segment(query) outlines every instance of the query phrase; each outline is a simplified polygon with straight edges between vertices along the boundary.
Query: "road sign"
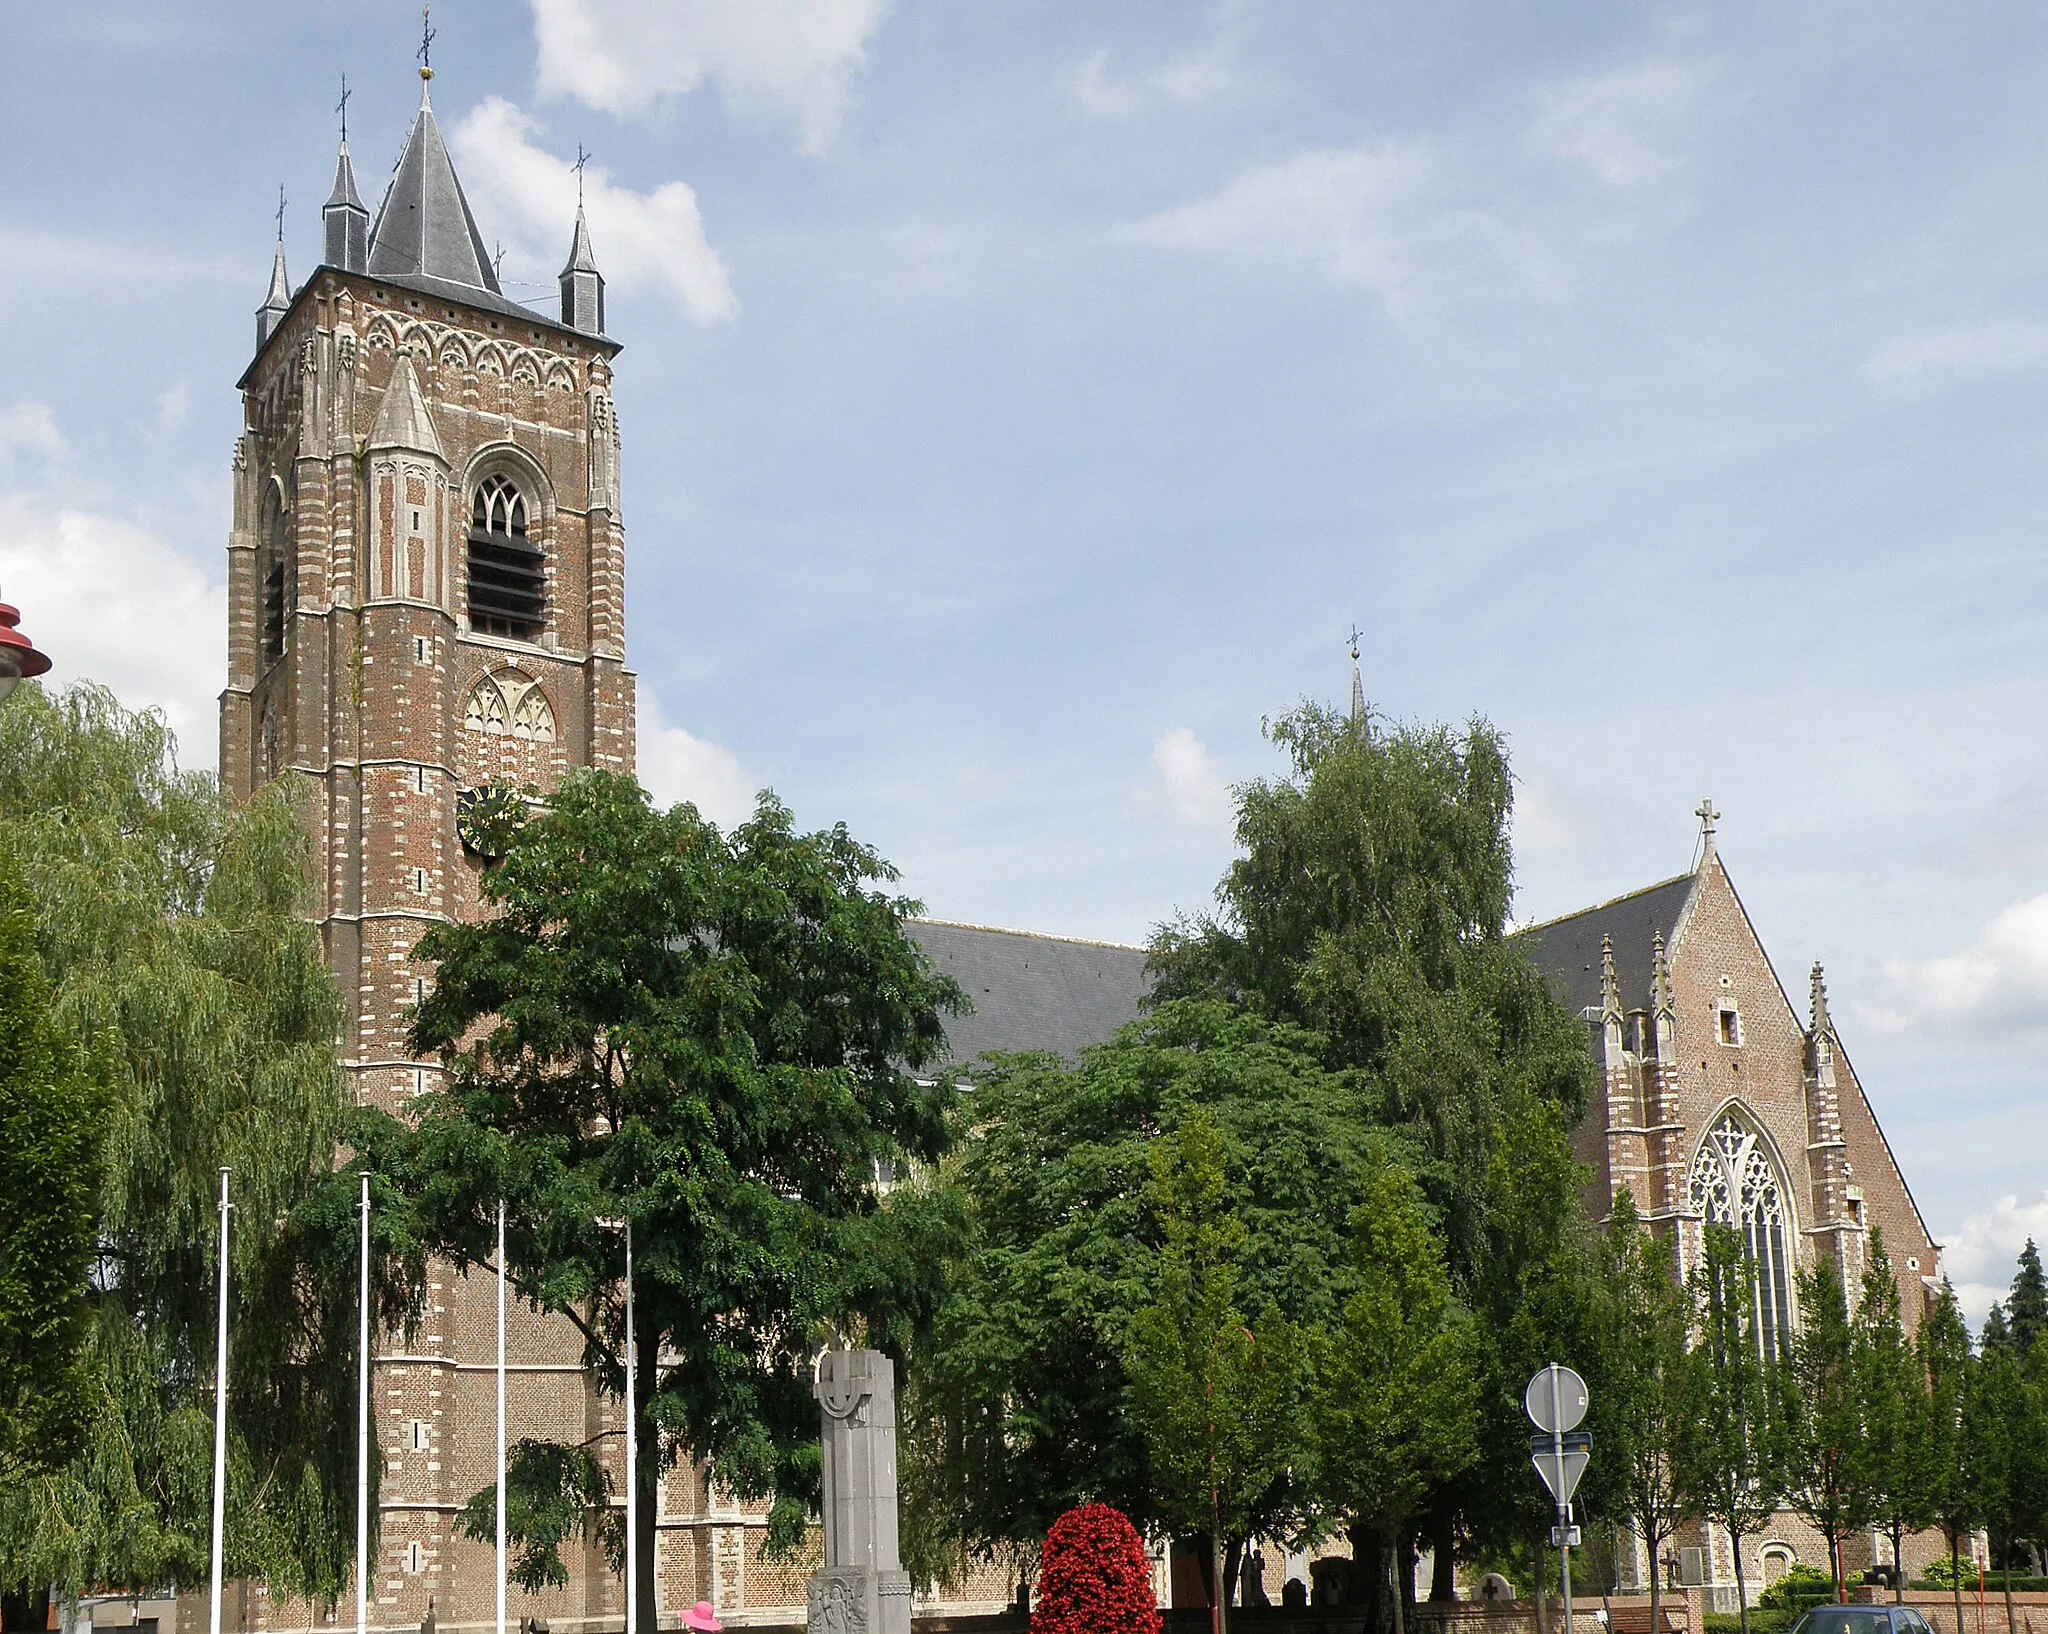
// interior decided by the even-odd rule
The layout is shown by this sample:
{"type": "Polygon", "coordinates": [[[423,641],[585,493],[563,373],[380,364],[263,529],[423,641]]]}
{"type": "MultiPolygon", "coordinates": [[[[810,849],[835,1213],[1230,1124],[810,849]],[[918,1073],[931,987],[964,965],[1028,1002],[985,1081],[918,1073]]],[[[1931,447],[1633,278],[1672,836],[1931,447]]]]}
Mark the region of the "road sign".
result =
{"type": "Polygon", "coordinates": [[[1585,1432],[1565,1432],[1561,1434],[1538,1434],[1529,1438],[1531,1462],[1561,1508],[1569,1504],[1582,1478],[1590,1458],[1591,1436],[1585,1432]]]}
{"type": "Polygon", "coordinates": [[[1588,1392],[1583,1378],[1570,1368],[1553,1363],[1534,1373],[1525,1390],[1525,1409],[1530,1420],[1538,1429],[1548,1433],[1574,1430],[1584,1419],[1588,1403],[1588,1392]]]}
{"type": "Polygon", "coordinates": [[[1555,1527],[1551,1529],[1550,1539],[1553,1547],[1564,1548],[1575,1548],[1581,1546],[1582,1538],[1581,1528],[1576,1525],[1566,1527],[1555,1527]]]}

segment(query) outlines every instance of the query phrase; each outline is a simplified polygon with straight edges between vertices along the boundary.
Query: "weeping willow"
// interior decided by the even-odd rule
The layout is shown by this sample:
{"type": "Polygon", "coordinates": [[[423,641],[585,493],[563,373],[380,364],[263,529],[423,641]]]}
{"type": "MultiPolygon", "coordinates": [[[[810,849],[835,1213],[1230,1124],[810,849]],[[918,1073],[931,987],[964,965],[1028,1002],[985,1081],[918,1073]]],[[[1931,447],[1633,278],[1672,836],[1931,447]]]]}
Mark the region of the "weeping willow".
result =
{"type": "Polygon", "coordinates": [[[25,685],[0,710],[0,864],[27,892],[55,1030],[99,1091],[105,1111],[94,1260],[85,1291],[86,1437],[75,1459],[0,1490],[0,1586],[9,1592],[179,1586],[205,1580],[209,1539],[219,1168],[233,1170],[228,1572],[316,1598],[333,1598],[345,1581],[354,1521],[354,1269],[348,1181],[332,1174],[346,1107],[334,1049],[342,1008],[307,913],[313,864],[297,791],[282,782],[238,807],[204,774],[178,770],[173,736],[155,714],[126,712],[104,689],[84,684],[55,699],[25,685]]]}

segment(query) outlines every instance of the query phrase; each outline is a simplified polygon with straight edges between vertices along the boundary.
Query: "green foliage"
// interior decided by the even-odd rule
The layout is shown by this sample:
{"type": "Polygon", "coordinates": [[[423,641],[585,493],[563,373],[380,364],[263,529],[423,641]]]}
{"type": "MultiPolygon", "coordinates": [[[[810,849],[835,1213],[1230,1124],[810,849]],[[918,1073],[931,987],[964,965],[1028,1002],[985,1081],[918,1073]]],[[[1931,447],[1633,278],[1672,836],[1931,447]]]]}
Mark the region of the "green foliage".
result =
{"type": "Polygon", "coordinates": [[[1165,1238],[1153,1188],[1153,1142],[1173,1136],[1197,1107],[1213,1122],[1241,1246],[1234,1249],[1231,1309],[1269,1312],[1296,1328],[1334,1321],[1354,1285],[1347,1218],[1365,1148],[1349,1078],[1322,1068],[1313,1039],[1216,1002],[1167,1003],[1073,1066],[1046,1055],[992,1058],[976,1071],[969,1126],[937,1186],[961,1217],[945,1303],[907,1368],[909,1440],[903,1481],[914,1529],[948,1532],[985,1557],[1036,1544],[1059,1514],[1095,1499],[1113,1504],[1147,1529],[1163,1520],[1126,1367],[1140,1314],[1159,1301],[1165,1238]]]}
{"type": "MultiPolygon", "coordinates": [[[[559,1546],[572,1537],[602,1542],[615,1571],[624,1558],[623,1509],[611,1508],[612,1485],[607,1471],[588,1446],[568,1447],[524,1437],[507,1449],[507,1535],[518,1547],[509,1550],[509,1580],[530,1592],[566,1587],[571,1579],[559,1546]]],[[[496,1544],[496,1482],[472,1496],[455,1523],[462,1534],[479,1543],[496,1544]]]]}
{"type": "MultiPolygon", "coordinates": [[[[1850,1532],[1866,1525],[1872,1511],[1862,1385],[1856,1369],[1856,1337],[1841,1276],[1832,1259],[1823,1258],[1798,1276],[1801,1324],[1792,1341],[1787,1393],[1790,1440],[1785,1497],[1825,1540],[1831,1565],[1839,1559],[1839,1545],[1850,1532]]],[[[1831,1587],[1842,1589],[1830,1572],[1831,1587]]]]}
{"type": "Polygon", "coordinates": [[[1966,1431],[1966,1411],[1975,1386],[1976,1360],[1971,1351],[1967,1328],[1951,1287],[1944,1278],[1933,1309],[1922,1321],[1916,1339],[1928,1391],[1926,1431],[1928,1509],[1949,1544],[1949,1568],[1956,1599],[1958,1627],[1961,1623],[1959,1561],[1962,1542],[1982,1523],[1985,1499],[1966,1431]]]}
{"type": "Polygon", "coordinates": [[[1677,1482],[1692,1513],[1725,1526],[1730,1536],[1738,1589],[1747,1594],[1742,1539],[1758,1530],[1776,1510],[1787,1488],[1794,1436],[1781,1363],[1762,1354],[1755,1300],[1755,1269],[1737,1232],[1710,1224],[1705,1229],[1703,1258],[1688,1280],[1695,1340],[1686,1362],[1683,1418],[1674,1447],[1677,1482]]]}
{"type": "Polygon", "coordinates": [[[191,1582],[204,1572],[210,1474],[217,1168],[232,1167],[237,1211],[231,1268],[236,1298],[227,1566],[232,1574],[269,1576],[281,1590],[333,1595],[342,1584],[353,1533],[353,1265],[339,1277],[299,1212],[322,1192],[343,1120],[342,1084],[332,1051],[341,1007],[307,918],[311,849],[290,788],[278,785],[241,809],[225,803],[207,777],[178,771],[172,742],[159,717],[126,713],[104,690],[82,685],[57,700],[23,687],[0,712],[0,858],[29,894],[57,1046],[78,1063],[105,1109],[86,1366],[91,1377],[83,1451],[61,1468],[0,1489],[0,1554],[11,1582],[142,1587],[191,1582]]]}
{"type": "Polygon", "coordinates": [[[1986,1347],[1973,1376],[1965,1409],[1963,1440],[1992,1560],[2010,1562],[2022,1543],[2048,1535],[2048,1405],[2016,1338],[2004,1344],[1986,1347]]]}
{"type": "Polygon", "coordinates": [[[1236,1306],[1247,1229],[1228,1203],[1224,1139],[1213,1114],[1198,1106],[1152,1149],[1153,1205],[1162,1236],[1156,1300],[1136,1315],[1127,1362],[1130,1409],[1144,1437],[1162,1518],[1180,1533],[1212,1531],[1229,1540],[1295,1530],[1300,1500],[1291,1492],[1290,1470],[1302,1461],[1301,1435],[1305,1357],[1301,1333],[1270,1302],[1254,1326],[1236,1306]]]}
{"type": "Polygon", "coordinates": [[[1456,1305],[1425,1201],[1413,1176],[1380,1153],[1363,1171],[1353,1221],[1355,1292],[1347,1299],[1340,1324],[1317,1340],[1318,1376],[1311,1418],[1316,1446],[1316,1483],[1331,1510],[1350,1517],[1356,1527],[1389,1542],[1415,1522],[1433,1492],[1474,1462],[1479,1421],[1474,1341],[1466,1314],[1456,1305]]]}
{"type": "Polygon", "coordinates": [[[1853,1337],[1852,1361],[1864,1424],[1857,1479],[1867,1494],[1871,1519],[1893,1539],[1892,1559],[1902,1559],[1905,1534],[1932,1526],[1928,1399],[1925,1373],[1905,1334],[1898,1283],[1880,1232],[1871,1231],[1853,1337]]]}
{"type": "Polygon", "coordinates": [[[1832,1574],[1794,1561],[1784,1577],[1764,1588],[1759,1595],[1758,1604],[1761,1608],[1798,1611],[1813,1603],[1834,1598],[1838,1590],[1832,1574]]]}
{"type": "Polygon", "coordinates": [[[2044,1333],[2048,1333],[2048,1280],[2036,1245],[2030,1237],[2024,1245],[2005,1306],[2005,1318],[2015,1345],[2024,1354],[2031,1354],[2044,1333]]]}
{"type": "Polygon", "coordinates": [[[35,922],[27,899],[0,852],[0,1171],[7,1179],[0,1201],[0,1484],[11,1484],[61,1468],[81,1451],[92,1403],[93,1379],[84,1356],[90,1313],[86,1280],[94,1244],[104,1099],[60,1041],[50,1020],[47,987],[35,949],[35,922]]]}
{"type": "MultiPolygon", "coordinates": [[[[658,812],[631,780],[585,771],[563,781],[546,809],[508,835],[503,860],[483,877],[490,918],[431,930],[418,949],[439,971],[411,1026],[411,1048],[445,1060],[447,1088],[414,1103],[416,1127],[365,1130],[364,1147],[404,1200],[410,1233],[463,1268],[493,1265],[497,1201],[508,1200],[507,1266],[516,1295],[577,1325],[603,1388],[623,1396],[623,1242],[600,1221],[630,1220],[634,1234],[639,1471],[646,1493],[678,1457],[697,1459],[743,1499],[773,1498],[772,1536],[793,1544],[819,1496],[811,1358],[821,1340],[840,1332],[898,1349],[933,1297],[935,1226],[918,1187],[878,1200],[876,1165],[936,1160],[945,1147],[947,1090],[914,1081],[943,1045],[942,1013],[963,1003],[903,928],[916,905],[878,890],[895,872],[842,829],[799,835],[787,811],[764,795],[752,819],[725,835],[688,805],[658,812]]],[[[535,1455],[520,1513],[553,1528],[565,1488],[535,1455]]],[[[653,1549],[634,1592],[650,1602],[653,1549]]],[[[654,1505],[639,1507],[649,1545],[654,1505]]]]}

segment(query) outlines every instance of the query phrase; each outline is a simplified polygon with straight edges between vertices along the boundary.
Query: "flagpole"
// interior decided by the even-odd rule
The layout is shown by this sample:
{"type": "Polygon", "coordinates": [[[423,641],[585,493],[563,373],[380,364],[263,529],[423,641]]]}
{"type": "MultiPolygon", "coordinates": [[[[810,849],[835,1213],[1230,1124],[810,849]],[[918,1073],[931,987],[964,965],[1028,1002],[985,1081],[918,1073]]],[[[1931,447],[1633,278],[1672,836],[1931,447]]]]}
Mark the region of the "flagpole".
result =
{"type": "Polygon", "coordinates": [[[497,1295],[496,1431],[496,1634],[506,1634],[507,1616],[506,1379],[506,1309],[505,1204],[502,1198],[498,1202],[497,1235],[498,1288],[497,1295]]]}
{"type": "Polygon", "coordinates": [[[368,1634],[368,1582],[371,1570],[369,1551],[369,1479],[371,1375],[370,1327],[370,1173],[361,1172],[360,1229],[358,1447],[356,1567],[356,1625],[358,1634],[368,1634]]]}
{"type": "Polygon", "coordinates": [[[636,1634],[638,1558],[636,1453],[637,1427],[635,1404],[635,1367],[632,1233],[630,1215],[625,1222],[625,1325],[626,1423],[625,1436],[626,1508],[626,1573],[625,1634],[636,1634]]]}
{"type": "Polygon", "coordinates": [[[226,1432],[228,1389],[228,1306],[229,1198],[229,1168],[220,1168],[220,1246],[218,1268],[218,1307],[210,1580],[211,1599],[209,1634],[221,1634],[222,1620],[226,1453],[226,1432]]]}

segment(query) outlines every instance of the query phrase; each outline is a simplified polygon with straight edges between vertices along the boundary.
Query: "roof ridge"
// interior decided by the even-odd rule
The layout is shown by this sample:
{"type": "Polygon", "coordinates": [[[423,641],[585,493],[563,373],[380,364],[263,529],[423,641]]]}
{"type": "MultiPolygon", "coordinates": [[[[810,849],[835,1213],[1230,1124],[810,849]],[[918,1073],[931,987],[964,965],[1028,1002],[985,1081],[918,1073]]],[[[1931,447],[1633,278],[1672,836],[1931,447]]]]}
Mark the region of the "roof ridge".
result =
{"type": "Polygon", "coordinates": [[[1698,869],[1693,869],[1675,876],[1638,888],[1590,905],[1516,928],[1508,933],[1504,940],[1510,940],[1615,907],[1638,898],[1698,878],[1698,869]]]}
{"type": "Polygon", "coordinates": [[[1070,945],[1096,947],[1119,951],[1150,953],[1147,946],[1089,938],[1076,937],[969,922],[951,921],[921,915],[910,918],[910,923],[1018,937],[1032,940],[1070,945]]]}

